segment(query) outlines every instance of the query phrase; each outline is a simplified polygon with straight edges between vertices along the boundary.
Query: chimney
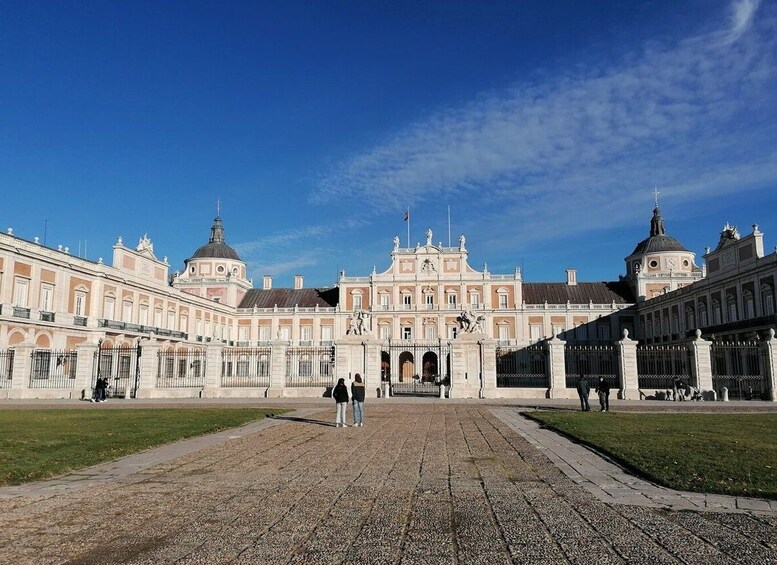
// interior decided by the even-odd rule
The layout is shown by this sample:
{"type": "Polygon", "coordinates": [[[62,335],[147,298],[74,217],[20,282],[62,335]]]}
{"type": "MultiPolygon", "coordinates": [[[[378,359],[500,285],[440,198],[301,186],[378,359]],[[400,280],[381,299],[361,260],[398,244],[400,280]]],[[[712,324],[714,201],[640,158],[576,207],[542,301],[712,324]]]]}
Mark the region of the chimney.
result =
{"type": "Polygon", "coordinates": [[[303,287],[303,276],[301,275],[295,275],[294,278],[294,288],[297,289],[302,289],[303,287]]]}
{"type": "Polygon", "coordinates": [[[263,278],[263,288],[264,290],[268,290],[272,288],[272,276],[270,275],[264,275],[263,278]]]}
{"type": "Polygon", "coordinates": [[[566,270],[567,276],[567,285],[571,286],[575,286],[577,285],[576,274],[576,269],[568,269],[566,270]]]}

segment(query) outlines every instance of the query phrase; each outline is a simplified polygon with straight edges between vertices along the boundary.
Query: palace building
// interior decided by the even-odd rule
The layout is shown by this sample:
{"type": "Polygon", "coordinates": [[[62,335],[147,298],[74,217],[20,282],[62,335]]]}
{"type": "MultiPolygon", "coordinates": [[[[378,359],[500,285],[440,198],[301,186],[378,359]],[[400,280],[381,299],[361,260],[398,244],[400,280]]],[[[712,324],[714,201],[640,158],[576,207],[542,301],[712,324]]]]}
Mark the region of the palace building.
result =
{"type": "Polygon", "coordinates": [[[441,393],[456,397],[570,397],[571,377],[582,374],[609,374],[626,398],[637,394],[627,384],[624,347],[678,343],[695,336],[764,337],[774,325],[776,254],[764,256],[762,234],[756,229],[745,239],[728,227],[716,249],[705,254],[706,270],[696,265],[695,255],[667,233],[657,205],[650,223],[650,233],[625,259],[625,274],[610,282],[579,282],[575,270],[567,270],[565,282],[524,282],[519,269],[502,275],[472,268],[463,234],[454,248],[432,243],[433,231],[427,230],[425,244],[404,248],[396,236],[389,251],[390,267],[357,277],[341,273],[334,287],[306,289],[302,275],[294,278],[294,288],[274,288],[271,275],[263,276],[261,288],[255,288],[238,253],[227,244],[222,219],[216,216],[207,242],[186,259],[183,271],[172,273],[166,258],[159,260],[147,235],[132,247],[117,239],[110,264],[73,257],[67,248],[50,248],[7,232],[0,235],[0,397],[76,397],[87,394],[98,375],[110,379],[114,395],[133,397],[240,396],[316,396],[324,394],[335,378],[362,372],[375,397],[390,392],[441,393]],[[613,352],[608,362],[594,361],[596,347],[613,352]]]}

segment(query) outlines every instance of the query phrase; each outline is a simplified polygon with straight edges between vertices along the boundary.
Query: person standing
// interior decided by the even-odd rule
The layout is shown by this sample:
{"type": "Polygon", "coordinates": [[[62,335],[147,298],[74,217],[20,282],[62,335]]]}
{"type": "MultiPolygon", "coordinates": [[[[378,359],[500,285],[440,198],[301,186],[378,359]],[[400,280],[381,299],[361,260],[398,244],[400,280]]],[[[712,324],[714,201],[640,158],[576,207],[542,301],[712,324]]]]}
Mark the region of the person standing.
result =
{"type": "Polygon", "coordinates": [[[365,391],[365,386],[360,374],[356,372],[354,381],[351,386],[351,393],[353,408],[353,425],[356,427],[363,427],[365,391]]]}
{"type": "Polygon", "coordinates": [[[92,402],[106,402],[106,389],[107,379],[98,376],[95,384],[95,388],[93,397],[92,402]]]}
{"type": "Polygon", "coordinates": [[[336,427],[348,427],[346,423],[346,414],[347,404],[349,400],[349,393],[348,388],[345,384],[345,380],[343,378],[339,378],[337,384],[332,391],[332,395],[336,403],[336,427]]]}
{"type": "Polygon", "coordinates": [[[610,386],[608,382],[603,377],[599,377],[599,380],[596,388],[596,392],[598,393],[601,410],[599,411],[603,412],[607,412],[609,409],[609,402],[610,386]]]}
{"type": "Polygon", "coordinates": [[[588,397],[589,397],[590,387],[587,379],[585,375],[581,374],[578,378],[576,385],[576,388],[580,399],[582,411],[590,411],[590,407],[588,397]]]}

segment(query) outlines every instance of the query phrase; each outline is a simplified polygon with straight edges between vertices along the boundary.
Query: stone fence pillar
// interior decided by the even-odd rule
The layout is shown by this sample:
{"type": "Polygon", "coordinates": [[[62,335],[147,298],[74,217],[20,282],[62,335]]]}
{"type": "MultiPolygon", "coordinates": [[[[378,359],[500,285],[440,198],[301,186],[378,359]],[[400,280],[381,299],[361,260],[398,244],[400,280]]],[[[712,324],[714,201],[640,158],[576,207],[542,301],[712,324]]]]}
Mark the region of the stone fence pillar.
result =
{"type": "Polygon", "coordinates": [[[555,336],[547,342],[549,366],[549,378],[550,382],[549,393],[549,398],[564,398],[566,393],[566,379],[565,348],[566,342],[555,336]]]}
{"type": "Polygon", "coordinates": [[[765,370],[767,381],[768,394],[767,399],[773,402],[777,402],[777,339],[775,339],[775,329],[769,328],[769,336],[761,345],[764,350],[765,370]]]}
{"type": "Polygon", "coordinates": [[[98,343],[89,342],[85,342],[78,345],[76,348],[77,361],[76,370],[75,390],[82,399],[90,399],[93,393],[92,384],[92,378],[95,373],[95,364],[100,362],[96,359],[99,347],[98,343]]]}
{"type": "Polygon", "coordinates": [[[225,347],[224,344],[219,342],[215,343],[212,342],[206,346],[206,360],[204,382],[202,393],[202,398],[216,398],[220,396],[221,390],[221,380],[223,368],[223,355],[225,347]]]}
{"type": "Polygon", "coordinates": [[[286,358],[288,346],[288,342],[281,340],[276,340],[271,343],[270,370],[270,385],[267,391],[267,398],[278,398],[283,397],[286,386],[286,358]]]}
{"type": "Polygon", "coordinates": [[[159,369],[159,354],[161,350],[161,345],[157,342],[152,341],[142,343],[139,364],[140,377],[137,389],[135,393],[135,398],[150,398],[154,397],[154,392],[157,388],[157,380],[159,369]]]}
{"type": "Polygon", "coordinates": [[[620,395],[620,399],[637,400],[640,398],[639,391],[637,357],[637,341],[629,338],[628,329],[623,329],[623,339],[615,343],[618,350],[620,381],[621,386],[620,395]]]}
{"type": "Polygon", "coordinates": [[[9,390],[9,398],[26,398],[29,385],[29,381],[32,369],[32,356],[35,346],[30,343],[24,343],[9,348],[14,351],[13,372],[13,377],[11,385],[11,390],[9,390]]]}
{"type": "Polygon", "coordinates": [[[697,387],[701,392],[714,390],[712,379],[711,342],[701,338],[701,330],[697,329],[695,338],[690,342],[692,349],[692,371],[693,385],[697,387]]]}
{"type": "Polygon", "coordinates": [[[366,396],[370,398],[376,398],[382,394],[381,387],[381,344],[379,340],[369,339],[363,343],[365,360],[364,361],[365,365],[362,376],[366,389],[366,396]]]}
{"type": "Polygon", "coordinates": [[[498,394],[496,376],[496,348],[497,340],[485,339],[480,341],[481,349],[482,371],[482,379],[480,395],[481,398],[498,398],[498,394]]]}
{"type": "Polygon", "coordinates": [[[481,393],[481,379],[482,365],[480,339],[482,335],[467,333],[460,333],[451,343],[450,351],[451,359],[451,368],[449,398],[478,398],[481,393]]]}

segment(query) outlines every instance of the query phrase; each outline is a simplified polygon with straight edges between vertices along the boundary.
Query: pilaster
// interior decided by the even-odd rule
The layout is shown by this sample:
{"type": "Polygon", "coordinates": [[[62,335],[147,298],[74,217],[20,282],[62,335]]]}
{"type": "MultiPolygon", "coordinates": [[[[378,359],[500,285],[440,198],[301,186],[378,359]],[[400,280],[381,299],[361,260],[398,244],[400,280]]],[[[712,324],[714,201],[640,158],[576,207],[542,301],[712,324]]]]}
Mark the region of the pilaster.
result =
{"type": "Polygon", "coordinates": [[[566,393],[566,379],[565,348],[566,342],[555,336],[547,341],[550,378],[550,383],[549,398],[564,398],[566,393]]]}
{"type": "Polygon", "coordinates": [[[29,388],[29,381],[32,369],[32,356],[35,346],[30,343],[24,343],[9,348],[14,351],[14,356],[13,377],[9,394],[9,398],[24,398],[25,394],[25,390],[29,388]]]}
{"type": "Polygon", "coordinates": [[[621,387],[620,394],[620,399],[632,400],[636,400],[640,399],[639,390],[637,359],[637,341],[630,339],[628,329],[623,329],[623,339],[615,343],[618,351],[620,378],[621,387]]]}

